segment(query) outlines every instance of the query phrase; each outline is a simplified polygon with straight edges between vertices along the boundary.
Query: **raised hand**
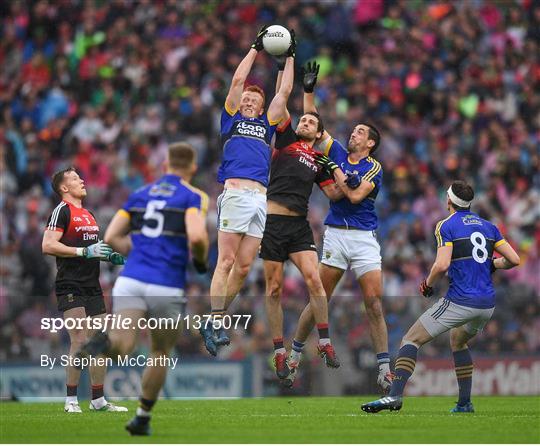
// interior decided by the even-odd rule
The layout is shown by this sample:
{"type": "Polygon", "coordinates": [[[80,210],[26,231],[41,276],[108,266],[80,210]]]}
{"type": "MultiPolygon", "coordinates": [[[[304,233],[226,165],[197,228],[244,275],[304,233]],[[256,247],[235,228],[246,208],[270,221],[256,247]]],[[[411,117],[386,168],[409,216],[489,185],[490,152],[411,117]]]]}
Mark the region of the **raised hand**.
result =
{"type": "Polygon", "coordinates": [[[264,49],[263,42],[263,38],[266,33],[267,33],[267,29],[270,25],[264,25],[259,31],[254,41],[251,46],[251,48],[255,49],[258,53],[259,52],[264,49]]]}
{"type": "Polygon", "coordinates": [[[295,57],[296,47],[296,43],[295,32],[292,28],[290,31],[291,38],[291,42],[289,47],[286,53],[284,54],[288,57],[295,57]]]}
{"type": "Polygon", "coordinates": [[[308,62],[305,68],[302,66],[302,78],[303,82],[304,92],[308,93],[312,93],[316,84],[319,71],[320,65],[315,62],[308,62]]]}

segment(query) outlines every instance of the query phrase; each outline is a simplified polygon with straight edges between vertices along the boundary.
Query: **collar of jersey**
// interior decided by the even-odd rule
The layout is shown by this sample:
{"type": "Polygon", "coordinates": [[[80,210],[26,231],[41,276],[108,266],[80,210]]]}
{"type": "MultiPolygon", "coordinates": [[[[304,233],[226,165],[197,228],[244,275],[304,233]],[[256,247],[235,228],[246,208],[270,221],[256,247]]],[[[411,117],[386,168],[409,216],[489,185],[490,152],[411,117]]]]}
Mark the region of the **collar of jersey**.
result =
{"type": "Polygon", "coordinates": [[[351,161],[350,159],[350,155],[347,156],[347,162],[348,160],[349,164],[356,165],[363,161],[363,160],[367,160],[368,157],[369,159],[369,155],[365,156],[367,157],[362,158],[359,160],[355,162],[351,161]]]}

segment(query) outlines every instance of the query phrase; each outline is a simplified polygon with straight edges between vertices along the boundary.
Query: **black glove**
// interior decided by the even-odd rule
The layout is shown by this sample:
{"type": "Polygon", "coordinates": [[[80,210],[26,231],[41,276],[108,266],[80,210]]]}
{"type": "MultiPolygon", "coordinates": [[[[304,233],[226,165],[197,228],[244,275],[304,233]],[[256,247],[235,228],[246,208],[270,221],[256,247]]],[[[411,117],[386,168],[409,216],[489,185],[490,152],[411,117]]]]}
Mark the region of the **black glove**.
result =
{"type": "Polygon", "coordinates": [[[206,274],[208,271],[208,266],[206,262],[199,262],[197,259],[193,258],[192,262],[194,267],[198,274],[206,274]]]}
{"type": "Polygon", "coordinates": [[[289,47],[286,53],[284,54],[288,57],[295,57],[296,47],[295,31],[292,28],[290,31],[291,38],[291,42],[289,47]]]}
{"type": "Polygon", "coordinates": [[[283,71],[285,67],[286,59],[287,56],[283,55],[281,56],[275,56],[273,57],[277,64],[278,68],[279,71],[283,71]]]}
{"type": "Polygon", "coordinates": [[[346,184],[349,188],[354,189],[358,188],[360,185],[362,180],[358,174],[349,173],[347,174],[347,178],[345,181],[346,184]]]}
{"type": "Polygon", "coordinates": [[[432,296],[434,292],[433,288],[427,285],[427,282],[425,278],[420,285],[420,291],[423,296],[427,298],[431,297],[432,296]]]}
{"type": "Polygon", "coordinates": [[[332,176],[333,176],[334,172],[339,166],[335,163],[329,158],[325,155],[321,153],[316,153],[314,156],[315,162],[324,169],[332,176]]]}
{"type": "Polygon", "coordinates": [[[304,93],[312,93],[316,84],[317,80],[318,72],[319,74],[320,65],[315,62],[312,63],[308,62],[306,68],[302,67],[302,74],[304,93]]]}
{"type": "Polygon", "coordinates": [[[207,266],[206,262],[200,262],[195,258],[193,258],[193,266],[199,275],[200,274],[206,274],[208,271],[208,264],[207,266]]]}
{"type": "Polygon", "coordinates": [[[267,29],[270,25],[264,25],[259,31],[256,37],[256,38],[252,44],[251,47],[252,48],[259,52],[264,49],[263,44],[263,36],[267,33],[267,29]]]}

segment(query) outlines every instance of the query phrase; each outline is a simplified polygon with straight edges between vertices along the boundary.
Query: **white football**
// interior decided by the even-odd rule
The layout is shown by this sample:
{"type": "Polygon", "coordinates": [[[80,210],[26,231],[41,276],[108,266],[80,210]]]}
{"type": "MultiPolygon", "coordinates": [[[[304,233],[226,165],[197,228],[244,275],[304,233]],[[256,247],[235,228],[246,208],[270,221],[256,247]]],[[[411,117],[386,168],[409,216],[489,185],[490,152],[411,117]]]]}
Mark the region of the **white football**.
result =
{"type": "Polygon", "coordinates": [[[286,52],[290,45],[291,41],[291,36],[289,31],[284,27],[280,25],[272,25],[267,28],[267,33],[263,37],[263,45],[265,50],[270,54],[274,56],[278,56],[282,55],[286,52]]]}

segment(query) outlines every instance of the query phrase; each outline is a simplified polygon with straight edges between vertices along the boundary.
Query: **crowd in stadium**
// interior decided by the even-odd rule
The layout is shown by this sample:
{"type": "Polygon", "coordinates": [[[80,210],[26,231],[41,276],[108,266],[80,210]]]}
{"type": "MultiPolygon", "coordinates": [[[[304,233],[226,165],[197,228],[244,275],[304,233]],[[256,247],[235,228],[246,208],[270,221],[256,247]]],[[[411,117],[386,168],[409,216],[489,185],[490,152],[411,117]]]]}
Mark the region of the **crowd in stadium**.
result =
{"type": "MultiPolygon", "coordinates": [[[[208,225],[214,246],[211,257],[215,263],[215,201],[222,188],[215,180],[220,158],[219,118],[231,76],[248,49],[256,31],[264,23],[278,23],[295,30],[298,42],[296,68],[315,58],[321,66],[316,94],[325,125],[338,140],[346,141],[355,124],[369,118],[383,134],[376,156],[384,168],[383,187],[377,201],[380,225],[377,235],[382,246],[386,313],[392,354],[408,326],[431,303],[419,296],[418,287],[434,257],[433,225],[446,215],[445,192],[452,180],[467,179],[477,191],[472,209],[496,224],[519,253],[523,264],[510,272],[496,272],[497,311],[473,349],[487,354],[540,352],[540,95],[540,3],[533,0],[490,2],[479,0],[460,2],[407,0],[289,1],[163,1],[59,2],[1,2],[0,79],[0,202],[1,212],[0,359],[33,359],[45,349],[62,351],[68,336],[41,331],[39,318],[56,314],[53,289],[54,259],[42,257],[41,241],[46,219],[57,200],[50,186],[50,174],[62,167],[73,164],[84,179],[89,193],[83,205],[94,212],[103,229],[130,192],[159,176],[169,142],[188,140],[198,151],[199,172],[193,183],[211,195],[208,225]]],[[[265,328],[263,268],[256,263],[234,311],[254,316],[248,332],[235,331],[227,357],[240,359],[253,352],[270,352],[273,346],[265,328]]],[[[370,342],[359,293],[351,277],[342,283],[331,306],[331,326],[355,358],[370,342]]],[[[285,327],[289,341],[307,297],[302,277],[290,266],[284,288],[285,327]]],[[[272,95],[278,67],[269,55],[259,56],[248,80],[272,95]]],[[[190,274],[191,312],[208,313],[208,285],[210,278],[190,274]]],[[[322,194],[313,194],[309,218],[319,243],[328,204],[322,194]]],[[[196,331],[178,339],[179,350],[187,354],[206,354],[196,331]]],[[[302,111],[302,87],[297,84],[289,101],[289,110],[295,119],[302,111]]],[[[117,270],[104,263],[101,278],[105,295],[109,295],[117,270]]],[[[426,347],[422,354],[435,356],[448,351],[442,340],[426,347]]]]}

